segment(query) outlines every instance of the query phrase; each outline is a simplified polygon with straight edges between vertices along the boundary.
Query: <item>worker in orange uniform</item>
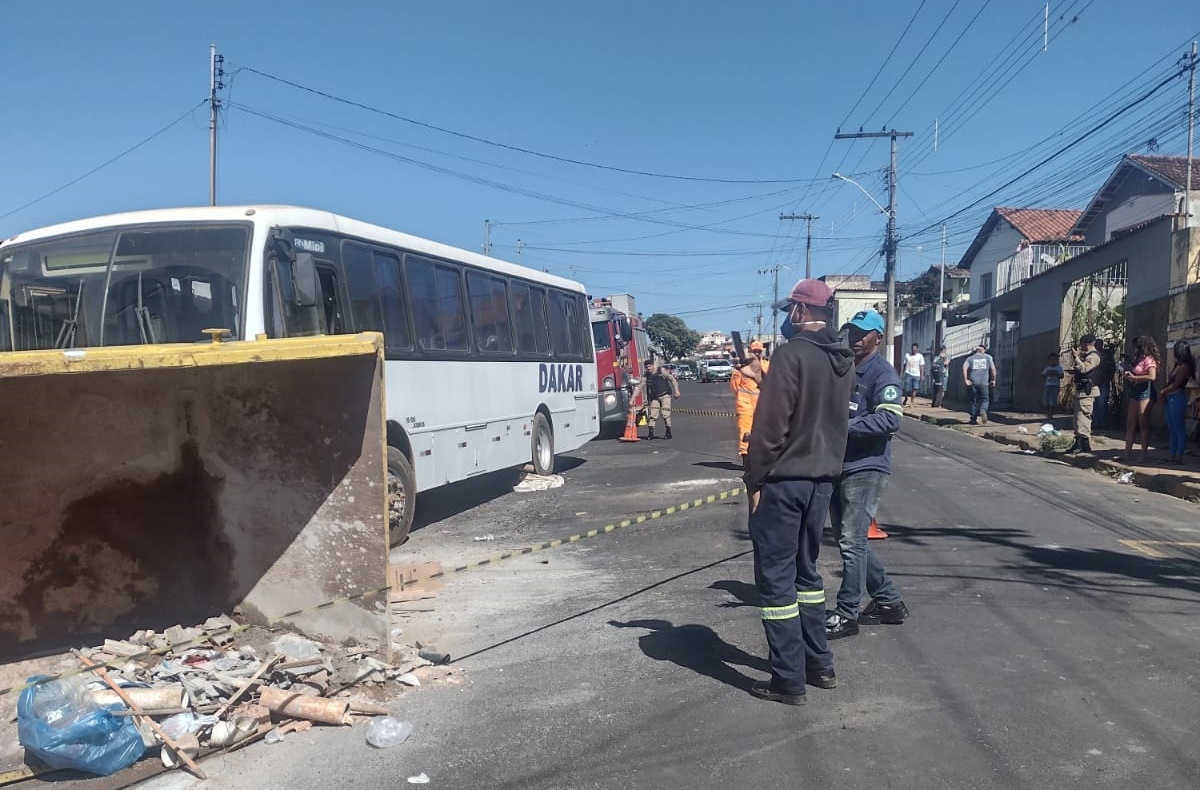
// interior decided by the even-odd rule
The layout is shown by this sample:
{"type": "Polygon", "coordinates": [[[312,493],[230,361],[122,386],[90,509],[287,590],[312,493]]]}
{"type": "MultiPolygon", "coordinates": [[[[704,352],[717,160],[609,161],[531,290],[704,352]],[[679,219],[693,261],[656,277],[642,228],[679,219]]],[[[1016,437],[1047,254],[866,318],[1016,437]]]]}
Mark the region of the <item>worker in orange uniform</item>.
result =
{"type": "Polygon", "coordinates": [[[762,382],[769,368],[769,362],[763,358],[764,348],[762,343],[756,340],[749,344],[750,359],[742,361],[742,365],[734,370],[729,383],[735,396],[735,407],[738,435],[738,451],[744,470],[747,456],[751,428],[762,382]]]}

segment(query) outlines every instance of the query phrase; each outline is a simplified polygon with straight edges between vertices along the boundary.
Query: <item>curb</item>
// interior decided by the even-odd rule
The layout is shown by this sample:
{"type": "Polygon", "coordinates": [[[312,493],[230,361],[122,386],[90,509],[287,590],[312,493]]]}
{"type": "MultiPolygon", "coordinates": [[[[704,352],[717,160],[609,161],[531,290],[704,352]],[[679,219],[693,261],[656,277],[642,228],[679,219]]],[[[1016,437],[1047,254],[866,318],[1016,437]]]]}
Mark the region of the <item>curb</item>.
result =
{"type": "MultiPolygon", "coordinates": [[[[1130,466],[1089,456],[1070,456],[1063,454],[1052,456],[1042,455],[1039,444],[1026,439],[1015,438],[993,431],[986,431],[981,434],[970,434],[996,443],[1031,451],[1043,458],[1052,458],[1068,465],[1112,475],[1132,472],[1132,485],[1195,503],[1200,503],[1200,483],[1184,479],[1169,473],[1148,473],[1130,466]]],[[[954,418],[941,418],[933,415],[904,413],[906,417],[943,428],[955,428],[966,423],[954,418]]]]}

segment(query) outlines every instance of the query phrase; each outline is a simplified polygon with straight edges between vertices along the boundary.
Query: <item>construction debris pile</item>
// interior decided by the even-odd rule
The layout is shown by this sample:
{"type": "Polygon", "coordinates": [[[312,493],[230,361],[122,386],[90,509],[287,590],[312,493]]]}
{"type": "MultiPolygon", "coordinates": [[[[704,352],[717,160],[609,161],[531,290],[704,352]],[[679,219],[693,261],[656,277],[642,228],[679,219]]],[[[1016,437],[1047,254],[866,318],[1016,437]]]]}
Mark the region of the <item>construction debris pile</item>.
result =
{"type": "Polygon", "coordinates": [[[101,775],[112,774],[157,751],[165,768],[184,766],[200,777],[205,776],[194,760],[216,750],[233,751],[260,740],[275,742],[314,725],[351,726],[357,717],[372,717],[366,740],[379,748],[398,744],[408,737],[412,726],[396,717],[396,698],[406,690],[426,684],[458,683],[458,669],[447,666],[450,657],[429,646],[393,644],[393,663],[387,663],[365,651],[323,644],[293,633],[242,627],[227,616],[211,618],[198,628],[173,627],[162,633],[139,631],[124,641],[108,640],[100,647],[72,652],[89,671],[64,671],[60,677],[23,689],[18,706],[18,737],[31,765],[40,760],[49,769],[71,768],[101,775]]]}

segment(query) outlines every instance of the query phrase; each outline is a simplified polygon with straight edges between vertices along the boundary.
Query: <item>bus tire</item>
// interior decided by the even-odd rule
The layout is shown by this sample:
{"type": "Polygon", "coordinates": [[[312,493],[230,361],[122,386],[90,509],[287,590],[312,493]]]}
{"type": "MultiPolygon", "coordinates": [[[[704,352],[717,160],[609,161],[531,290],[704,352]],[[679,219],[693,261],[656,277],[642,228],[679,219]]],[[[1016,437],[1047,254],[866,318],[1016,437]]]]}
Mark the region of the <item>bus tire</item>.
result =
{"type": "Polygon", "coordinates": [[[553,431],[545,415],[540,412],[534,415],[532,426],[531,446],[532,464],[534,473],[540,476],[547,476],[553,474],[555,462],[553,431]]]}
{"type": "Polygon", "coordinates": [[[407,538],[413,522],[415,507],[415,477],[411,463],[401,450],[388,446],[387,451],[387,505],[389,540],[389,545],[394,547],[403,543],[407,538]]]}

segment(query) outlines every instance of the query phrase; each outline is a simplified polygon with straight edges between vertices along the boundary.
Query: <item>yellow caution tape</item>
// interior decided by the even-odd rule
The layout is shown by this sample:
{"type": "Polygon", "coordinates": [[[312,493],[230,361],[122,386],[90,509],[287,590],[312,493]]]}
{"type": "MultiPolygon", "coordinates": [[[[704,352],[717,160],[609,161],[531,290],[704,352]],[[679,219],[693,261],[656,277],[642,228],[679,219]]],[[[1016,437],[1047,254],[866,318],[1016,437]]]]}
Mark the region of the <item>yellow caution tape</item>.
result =
{"type": "MultiPolygon", "coordinates": [[[[563,538],[556,539],[510,551],[498,553],[477,561],[412,579],[412,583],[443,578],[456,574],[497,564],[505,560],[535,553],[606,534],[716,502],[729,499],[745,492],[745,487],[739,487],[662,509],[563,538]]],[[[213,637],[234,634],[249,629],[254,623],[237,624],[225,630],[209,632],[197,637],[163,647],[151,649],[116,660],[43,677],[36,681],[0,689],[0,696],[19,692],[37,685],[90,672],[101,668],[118,669],[128,661],[158,655],[207,642],[213,637]]],[[[272,626],[290,618],[390,592],[390,586],[370,590],[330,600],[313,606],[295,610],[267,619],[266,624],[272,626]]]]}
{"type": "Polygon", "coordinates": [[[728,418],[736,418],[736,414],[731,412],[699,410],[674,407],[670,410],[674,413],[678,413],[697,416],[728,418]]]}

